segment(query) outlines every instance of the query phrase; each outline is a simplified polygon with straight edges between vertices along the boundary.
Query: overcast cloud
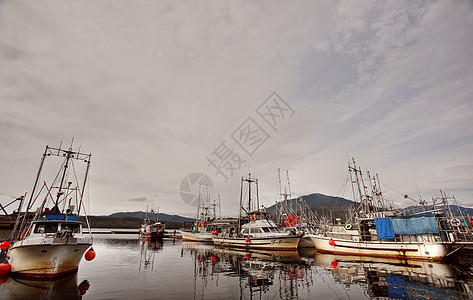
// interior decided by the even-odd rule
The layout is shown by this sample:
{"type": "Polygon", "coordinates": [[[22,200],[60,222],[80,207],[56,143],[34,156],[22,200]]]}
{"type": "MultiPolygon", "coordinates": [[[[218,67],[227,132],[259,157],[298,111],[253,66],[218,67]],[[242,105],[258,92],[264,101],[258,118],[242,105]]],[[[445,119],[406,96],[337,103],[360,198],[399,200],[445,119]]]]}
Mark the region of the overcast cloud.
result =
{"type": "MultiPolygon", "coordinates": [[[[354,155],[361,167],[379,173],[387,197],[399,206],[414,204],[403,199],[402,193],[417,199],[419,190],[425,200],[437,196],[442,189],[455,196],[461,205],[473,206],[473,34],[473,5],[471,1],[172,1],[20,1],[0,0],[0,164],[0,193],[19,196],[31,188],[45,145],[69,144],[72,136],[83,151],[92,153],[89,192],[90,212],[95,215],[160,207],[160,212],[192,216],[194,208],[182,200],[179,193],[181,182],[191,173],[204,173],[210,178],[221,197],[223,215],[237,214],[240,177],[250,172],[259,178],[263,202],[268,207],[278,198],[277,169],[289,170],[293,194],[297,196],[314,192],[350,197],[343,187],[347,177],[347,160],[354,155]],[[268,137],[250,157],[230,137],[249,116],[263,129],[268,137]],[[223,141],[245,162],[225,181],[207,161],[223,141]],[[255,111],[275,91],[294,112],[280,121],[274,130],[255,111]]],[[[0,195],[0,203],[9,202],[8,196],[0,195]]]]}

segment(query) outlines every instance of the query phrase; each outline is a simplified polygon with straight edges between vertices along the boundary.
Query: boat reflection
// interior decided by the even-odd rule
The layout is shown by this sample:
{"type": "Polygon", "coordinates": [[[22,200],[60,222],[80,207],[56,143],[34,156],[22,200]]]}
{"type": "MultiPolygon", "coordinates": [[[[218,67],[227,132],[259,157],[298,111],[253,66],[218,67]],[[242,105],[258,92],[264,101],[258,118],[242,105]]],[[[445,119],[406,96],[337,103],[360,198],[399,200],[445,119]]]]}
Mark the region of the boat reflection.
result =
{"type": "Polygon", "coordinates": [[[469,276],[465,276],[456,265],[425,261],[362,257],[354,256],[340,256],[328,254],[316,254],[313,264],[315,266],[321,267],[329,271],[338,282],[348,285],[356,284],[364,287],[367,291],[368,296],[372,298],[377,297],[395,299],[415,299],[419,298],[432,299],[471,299],[473,295],[470,290],[467,280],[469,276]]]}
{"type": "Polygon", "coordinates": [[[246,251],[238,249],[221,248],[193,242],[182,242],[182,250],[181,255],[189,254],[193,257],[195,265],[195,279],[203,279],[203,287],[209,286],[207,280],[218,282],[220,275],[227,277],[238,277],[239,281],[240,297],[246,298],[246,294],[251,298],[259,295],[261,297],[266,293],[271,294],[271,297],[275,295],[283,299],[298,299],[298,290],[311,285],[308,274],[311,272],[311,266],[302,260],[297,251],[246,251]]]}
{"type": "Polygon", "coordinates": [[[142,238],[138,240],[140,247],[140,257],[139,274],[143,270],[147,270],[152,271],[154,270],[155,254],[161,250],[163,246],[163,238],[142,238]]]}
{"type": "Polygon", "coordinates": [[[82,299],[82,296],[86,294],[87,290],[90,288],[90,284],[87,280],[83,280],[79,285],[78,282],[77,273],[75,273],[59,279],[45,281],[37,280],[23,279],[11,277],[0,277],[0,299],[82,299]]]}

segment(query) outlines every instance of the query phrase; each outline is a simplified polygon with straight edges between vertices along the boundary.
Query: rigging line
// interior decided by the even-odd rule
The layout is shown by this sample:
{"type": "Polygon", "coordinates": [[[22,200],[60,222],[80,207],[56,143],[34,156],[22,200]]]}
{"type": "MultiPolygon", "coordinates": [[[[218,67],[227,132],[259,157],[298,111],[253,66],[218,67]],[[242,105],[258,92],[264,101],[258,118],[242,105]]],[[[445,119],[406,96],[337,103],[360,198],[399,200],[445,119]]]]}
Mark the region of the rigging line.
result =
{"type": "Polygon", "coordinates": [[[409,199],[410,200],[416,203],[418,203],[418,201],[408,197],[406,198],[406,196],[405,198],[406,194],[396,190],[396,189],[393,188],[386,185],[387,184],[382,183],[380,184],[396,192],[404,197],[404,199],[409,199]]]}

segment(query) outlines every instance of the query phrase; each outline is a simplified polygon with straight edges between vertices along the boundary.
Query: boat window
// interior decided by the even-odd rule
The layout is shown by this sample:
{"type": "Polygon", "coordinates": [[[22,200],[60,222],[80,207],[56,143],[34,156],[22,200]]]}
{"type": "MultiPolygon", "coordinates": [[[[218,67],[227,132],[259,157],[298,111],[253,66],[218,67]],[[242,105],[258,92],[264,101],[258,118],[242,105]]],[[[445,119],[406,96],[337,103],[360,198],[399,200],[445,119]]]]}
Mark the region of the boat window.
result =
{"type": "Polygon", "coordinates": [[[62,224],[61,229],[64,230],[70,230],[74,233],[80,233],[80,224],[62,224]]]}
{"type": "Polygon", "coordinates": [[[266,227],[265,227],[261,229],[264,231],[262,232],[269,233],[270,233],[270,229],[266,227]]]}
{"type": "Polygon", "coordinates": [[[250,232],[253,233],[260,233],[260,232],[259,228],[251,228],[250,232]]]}
{"type": "Polygon", "coordinates": [[[56,233],[58,228],[58,225],[56,224],[37,224],[35,228],[34,233],[56,233]]]}

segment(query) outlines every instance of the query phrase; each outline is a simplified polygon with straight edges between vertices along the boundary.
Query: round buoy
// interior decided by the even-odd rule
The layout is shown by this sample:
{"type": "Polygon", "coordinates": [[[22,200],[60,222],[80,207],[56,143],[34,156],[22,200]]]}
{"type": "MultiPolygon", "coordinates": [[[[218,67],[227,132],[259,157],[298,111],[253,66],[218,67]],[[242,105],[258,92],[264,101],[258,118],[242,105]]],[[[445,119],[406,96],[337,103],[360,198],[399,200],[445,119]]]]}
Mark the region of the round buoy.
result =
{"type": "Polygon", "coordinates": [[[8,248],[10,245],[11,241],[3,241],[0,245],[0,249],[3,250],[9,249],[8,248]]]}
{"type": "Polygon", "coordinates": [[[85,257],[85,259],[88,261],[90,261],[94,259],[96,255],[96,254],[92,247],[86,252],[85,257]]]}
{"type": "Polygon", "coordinates": [[[331,264],[332,268],[336,269],[338,266],[338,262],[336,261],[332,261],[331,264]]]}
{"type": "Polygon", "coordinates": [[[328,241],[329,245],[334,246],[335,245],[335,241],[332,239],[331,239],[328,241]]]}
{"type": "Polygon", "coordinates": [[[251,256],[248,252],[245,256],[245,259],[248,260],[252,257],[251,256]]]}
{"type": "Polygon", "coordinates": [[[5,262],[0,264],[0,275],[5,275],[10,271],[11,267],[11,265],[9,263],[5,262]]]}
{"type": "Polygon", "coordinates": [[[246,243],[249,243],[250,241],[251,240],[247,237],[245,240],[246,243]]]}
{"type": "Polygon", "coordinates": [[[210,257],[212,262],[216,262],[217,261],[217,257],[213,255],[210,257]]]}

